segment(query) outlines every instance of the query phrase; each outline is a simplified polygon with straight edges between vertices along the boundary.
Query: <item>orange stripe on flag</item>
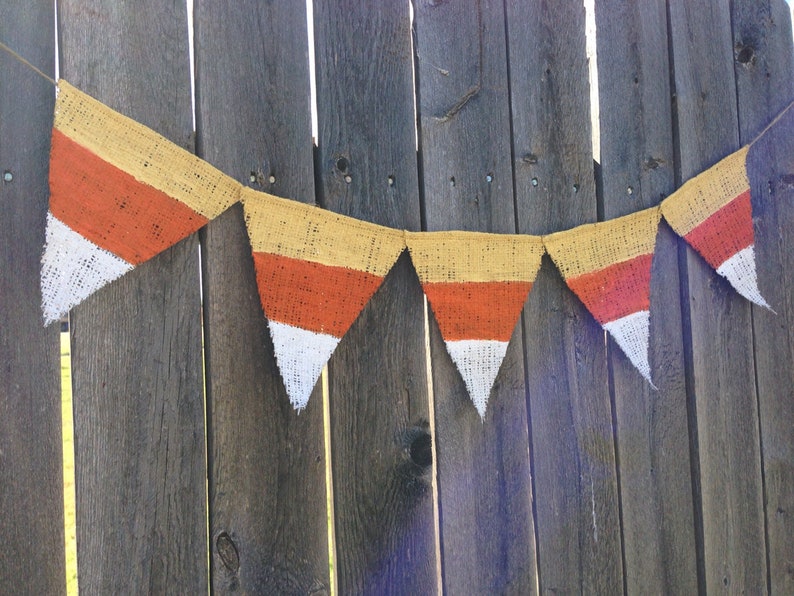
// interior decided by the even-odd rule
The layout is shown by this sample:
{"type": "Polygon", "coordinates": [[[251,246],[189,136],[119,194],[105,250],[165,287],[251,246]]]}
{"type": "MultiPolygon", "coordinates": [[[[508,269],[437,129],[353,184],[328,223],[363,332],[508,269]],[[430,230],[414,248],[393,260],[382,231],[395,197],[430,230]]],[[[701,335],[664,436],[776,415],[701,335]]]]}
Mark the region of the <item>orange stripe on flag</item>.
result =
{"type": "Polygon", "coordinates": [[[424,283],[423,287],[445,341],[470,340],[486,340],[509,341],[524,303],[532,286],[532,282],[504,281],[500,282],[432,283],[424,283]]]}
{"type": "Polygon", "coordinates": [[[568,279],[567,284],[581,300],[601,325],[642,310],[649,310],[650,278],[653,254],[647,254],[611,265],[603,269],[568,279]]]}
{"type": "Polygon", "coordinates": [[[164,250],[202,227],[208,220],[182,203],[157,190],[138,181],[129,174],[106,162],[56,129],[53,128],[50,169],[50,207],[54,216],[87,239],[132,264],[137,265],[164,250]]]}
{"type": "Polygon", "coordinates": [[[314,332],[324,333],[341,338],[352,324],[362,309],[381,284],[383,278],[370,273],[347,268],[326,265],[263,252],[254,252],[253,256],[260,296],[266,316],[271,320],[314,332]]]}
{"type": "Polygon", "coordinates": [[[747,190],[710,216],[685,236],[686,241],[699,252],[712,267],[717,268],[730,257],[754,243],[750,189],[747,190]]]}

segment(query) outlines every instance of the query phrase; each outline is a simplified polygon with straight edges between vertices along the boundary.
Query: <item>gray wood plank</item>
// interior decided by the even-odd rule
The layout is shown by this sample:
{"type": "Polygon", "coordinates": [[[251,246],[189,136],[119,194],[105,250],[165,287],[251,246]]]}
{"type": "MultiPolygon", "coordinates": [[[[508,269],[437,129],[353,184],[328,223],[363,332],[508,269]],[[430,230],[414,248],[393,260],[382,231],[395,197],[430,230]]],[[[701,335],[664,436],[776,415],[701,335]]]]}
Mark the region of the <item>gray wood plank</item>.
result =
{"type": "MultiPolygon", "coordinates": [[[[696,487],[700,494],[704,590],[757,593],[765,591],[767,573],[764,530],[759,430],[749,303],[742,298],[688,247],[683,258],[685,286],[684,314],[691,388],[694,392],[697,469],[696,487]]],[[[739,140],[729,2],[699,1],[673,2],[669,7],[677,122],[680,180],[684,181],[706,169],[739,147],[739,140]]]]}
{"type": "MultiPolygon", "coordinates": [[[[405,253],[337,349],[329,364],[332,455],[338,583],[340,593],[434,593],[437,586],[430,456],[427,452],[429,415],[425,364],[421,290],[405,253]]],[[[417,230],[420,224],[413,102],[412,61],[408,4],[393,2],[374,3],[345,0],[320,0],[314,6],[319,141],[318,176],[322,204],[332,210],[393,227],[417,230]]]]}
{"type": "MultiPolygon", "coordinates": [[[[39,277],[48,199],[47,170],[54,87],[7,54],[0,51],[0,174],[12,177],[9,181],[0,178],[0,247],[0,426],[0,539],[4,545],[0,561],[0,584],[3,590],[20,593],[57,594],[65,592],[64,522],[59,365],[59,325],[43,326],[39,277]]],[[[48,74],[54,75],[54,18],[52,4],[4,1],[0,3],[0,39],[48,74]]]]}
{"type": "MultiPolygon", "coordinates": [[[[608,392],[606,351],[603,331],[568,289],[546,257],[524,313],[524,321],[534,481],[540,591],[611,593],[623,590],[619,509],[610,397],[608,392]]],[[[548,3],[507,3],[515,190],[519,232],[543,234],[594,221],[597,213],[591,139],[587,61],[585,47],[585,13],[581,1],[548,3]]]]}
{"type": "MultiPolygon", "coordinates": [[[[198,252],[196,236],[192,236],[103,289],[72,311],[72,351],[74,399],[77,536],[80,590],[90,593],[116,593],[133,591],[164,593],[178,586],[180,591],[196,593],[207,591],[206,484],[198,252]]],[[[193,148],[186,12],[184,4],[93,2],[66,0],[58,3],[62,76],[81,89],[186,148],[193,148]]]]}
{"type": "MultiPolygon", "coordinates": [[[[686,392],[678,263],[678,240],[664,223],[659,233],[652,271],[650,361],[656,391],[646,382],[617,346],[610,339],[610,360],[614,398],[619,467],[626,590],[628,594],[648,593],[695,594],[698,588],[686,392]]],[[[642,3],[630,0],[609,0],[596,3],[602,195],[604,219],[610,219],[651,207],[673,191],[675,182],[668,50],[666,2],[642,3]]]]}
{"type": "MultiPolygon", "coordinates": [[[[522,335],[518,324],[487,407],[485,421],[481,420],[431,318],[431,346],[437,444],[443,575],[447,594],[527,594],[537,590],[537,578],[522,335]]],[[[417,2],[415,16],[423,202],[426,230],[455,229],[515,233],[511,162],[509,97],[503,3],[486,1],[459,3],[417,2]]]]}
{"type": "MultiPolygon", "coordinates": [[[[272,345],[258,296],[250,248],[239,205],[208,225],[202,239],[208,420],[209,509],[212,586],[215,593],[298,594],[330,592],[322,393],[315,390],[307,408],[299,414],[291,407],[275,364],[272,345]]],[[[197,101],[197,146],[199,155],[241,182],[259,190],[307,202],[314,201],[313,154],[310,117],[307,25],[305,7],[285,0],[273,3],[237,2],[233,6],[202,0],[195,4],[197,101]]]]}
{"type": "MultiPolygon", "coordinates": [[[[760,289],[776,313],[753,306],[753,326],[765,494],[764,498],[769,570],[768,589],[773,594],[794,593],[794,569],[791,564],[794,547],[794,525],[788,512],[794,511],[794,369],[791,365],[794,360],[794,280],[790,269],[794,266],[794,220],[793,214],[794,187],[791,183],[794,167],[790,158],[794,153],[794,113],[790,113],[753,147],[747,157],[756,227],[756,255],[760,289]]],[[[741,1],[732,3],[732,19],[736,81],[739,101],[740,138],[742,143],[751,142],[784,107],[794,100],[794,54],[789,6],[782,0],[762,1],[741,1]]]]}

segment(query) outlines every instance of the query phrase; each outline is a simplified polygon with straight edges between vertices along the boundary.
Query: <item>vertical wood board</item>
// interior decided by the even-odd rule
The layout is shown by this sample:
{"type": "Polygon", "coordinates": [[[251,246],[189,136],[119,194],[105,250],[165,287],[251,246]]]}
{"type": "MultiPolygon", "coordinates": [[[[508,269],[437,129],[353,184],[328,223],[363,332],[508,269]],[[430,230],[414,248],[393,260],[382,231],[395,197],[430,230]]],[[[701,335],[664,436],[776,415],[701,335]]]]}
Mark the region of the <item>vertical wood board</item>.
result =
{"type": "MultiPolygon", "coordinates": [[[[520,325],[516,329],[490,398],[484,420],[480,419],[431,315],[431,347],[435,401],[443,573],[445,591],[451,594],[472,593],[526,594],[537,589],[527,411],[520,325]]],[[[510,137],[510,120],[504,10],[502,2],[472,1],[461,3],[416,2],[415,25],[424,221],[428,230],[460,229],[489,232],[515,233],[510,137]]]]}
{"type": "MultiPolygon", "coordinates": [[[[80,588],[88,593],[116,593],[134,589],[160,594],[176,587],[195,593],[207,591],[206,484],[198,257],[197,239],[193,235],[95,294],[72,311],[72,350],[74,398],[77,540],[80,588]]],[[[88,2],[66,0],[58,3],[62,76],[82,90],[185,147],[192,150],[191,106],[186,11],[184,4],[88,2]]]]}
{"type": "MultiPolygon", "coordinates": [[[[299,413],[292,408],[279,375],[257,290],[250,245],[239,205],[208,225],[202,236],[206,364],[208,412],[210,538],[212,585],[215,593],[330,593],[323,433],[322,392],[315,391],[306,409],[299,413]]],[[[313,157],[310,116],[307,24],[305,11],[288,3],[241,2],[232,7],[202,0],[195,5],[197,84],[197,148],[200,156],[244,184],[279,196],[310,202],[314,199],[313,157]]]]}
{"type": "MultiPolygon", "coordinates": [[[[678,259],[678,239],[666,224],[661,224],[652,269],[651,297],[650,362],[655,389],[643,378],[616,344],[610,340],[610,362],[613,386],[620,483],[623,552],[627,593],[696,593],[698,586],[690,461],[678,259]]],[[[604,219],[610,219],[655,206],[674,189],[674,165],[666,3],[661,1],[648,5],[629,0],[613,0],[595,3],[597,37],[601,156],[600,171],[604,219]]]]}
{"type": "MultiPolygon", "coordinates": [[[[524,313],[524,323],[534,479],[540,590],[612,592],[622,590],[623,583],[615,455],[603,331],[565,285],[546,257],[524,313]]],[[[507,3],[515,192],[519,233],[544,234],[596,220],[596,200],[591,141],[588,77],[585,46],[585,14],[582,2],[569,1],[553,3],[507,3]]]]}
{"type": "MultiPolygon", "coordinates": [[[[405,253],[339,345],[328,366],[338,584],[340,593],[434,593],[437,584],[430,458],[426,454],[429,419],[421,290],[405,253]]],[[[314,4],[314,21],[319,137],[317,172],[322,205],[334,211],[397,228],[417,230],[420,222],[413,100],[412,63],[408,3],[370,3],[347,0],[322,0],[314,4]]]]}
{"type": "MultiPolygon", "coordinates": [[[[0,203],[3,212],[0,221],[0,359],[0,505],[0,538],[4,547],[0,560],[0,587],[13,592],[57,594],[65,592],[66,574],[65,568],[61,417],[59,371],[59,324],[44,328],[39,283],[40,261],[44,239],[48,197],[47,176],[54,87],[5,52],[0,52],[0,176],[0,203]]],[[[0,6],[0,39],[49,75],[54,75],[54,16],[51,4],[1,1],[0,6]]]]}
{"type": "MultiPolygon", "coordinates": [[[[767,553],[769,563],[768,590],[775,594],[794,593],[794,568],[791,563],[794,550],[794,526],[789,512],[794,510],[794,355],[793,266],[794,238],[794,111],[790,111],[754,144],[748,155],[748,173],[750,178],[755,228],[755,249],[760,290],[775,311],[752,307],[754,342],[764,480],[764,495],[767,553]]],[[[789,6],[782,0],[761,1],[741,1],[732,3],[732,22],[741,142],[750,143],[794,98],[794,47],[789,6]]]]}
{"type": "MultiPolygon", "coordinates": [[[[766,564],[757,405],[749,304],[687,247],[683,261],[686,279],[684,313],[693,390],[699,482],[702,516],[702,542],[705,589],[709,591],[720,589],[758,593],[766,588],[766,564]]],[[[706,169],[739,147],[739,141],[729,2],[671,2],[669,10],[676,100],[680,180],[684,181],[706,169]]]]}

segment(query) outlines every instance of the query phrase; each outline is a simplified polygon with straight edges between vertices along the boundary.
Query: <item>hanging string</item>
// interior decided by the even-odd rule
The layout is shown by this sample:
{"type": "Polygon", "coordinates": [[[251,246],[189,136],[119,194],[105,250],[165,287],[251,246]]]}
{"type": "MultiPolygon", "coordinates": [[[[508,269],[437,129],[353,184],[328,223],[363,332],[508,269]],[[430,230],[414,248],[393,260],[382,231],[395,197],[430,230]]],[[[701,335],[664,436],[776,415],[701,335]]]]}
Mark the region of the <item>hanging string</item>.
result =
{"type": "Polygon", "coordinates": [[[762,137],[776,124],[788,113],[788,111],[794,107],[794,101],[792,101],[758,134],[756,136],[749,144],[750,145],[754,144],[762,137]]]}
{"type": "Polygon", "coordinates": [[[9,47],[0,40],[0,49],[2,49],[24,65],[49,82],[53,85],[57,87],[57,82],[51,77],[46,74],[23,57],[9,47]]]}

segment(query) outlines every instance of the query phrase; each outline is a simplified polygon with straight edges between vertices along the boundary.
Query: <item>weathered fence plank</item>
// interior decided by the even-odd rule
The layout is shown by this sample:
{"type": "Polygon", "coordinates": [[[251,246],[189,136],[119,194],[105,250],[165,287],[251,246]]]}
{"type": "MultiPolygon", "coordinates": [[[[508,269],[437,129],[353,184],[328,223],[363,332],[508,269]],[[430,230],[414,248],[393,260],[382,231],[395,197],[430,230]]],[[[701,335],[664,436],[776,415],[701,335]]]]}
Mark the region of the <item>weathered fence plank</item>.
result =
{"type": "MultiPolygon", "coordinates": [[[[608,387],[604,333],[552,269],[546,257],[524,313],[524,322],[534,475],[540,590],[567,592],[613,592],[623,587],[617,486],[611,410],[608,387]]],[[[573,0],[553,3],[507,3],[515,184],[519,233],[543,234],[596,220],[596,200],[591,142],[588,78],[585,44],[585,15],[583,3],[573,0]]]]}
{"type": "MultiPolygon", "coordinates": [[[[299,414],[291,407],[277,369],[256,286],[252,256],[239,205],[208,225],[202,237],[208,422],[209,507],[212,584],[216,593],[299,594],[330,592],[322,392],[315,391],[306,409],[299,414]]],[[[197,147],[199,155],[240,181],[257,189],[305,202],[314,202],[313,158],[310,113],[307,24],[305,7],[288,1],[265,3],[255,1],[237,2],[233,6],[202,0],[195,4],[197,83],[197,147]]]]}
{"type": "MultiPolygon", "coordinates": [[[[205,446],[203,428],[204,410],[201,355],[201,331],[197,241],[195,235],[119,279],[73,310],[72,344],[74,403],[77,534],[80,589],[88,593],[120,593],[135,589],[163,594],[178,585],[181,591],[195,593],[207,591],[205,446]]],[[[193,148],[186,12],[184,3],[128,3],[64,0],[58,3],[62,76],[84,91],[187,148],[193,148]]]]}
{"type": "MultiPolygon", "coordinates": [[[[794,510],[794,353],[794,276],[794,183],[794,112],[791,112],[752,148],[748,156],[748,167],[753,199],[754,221],[756,225],[756,254],[760,290],[775,312],[753,306],[753,328],[765,493],[764,497],[767,553],[769,566],[768,589],[773,594],[794,593],[794,525],[790,512],[794,510]]],[[[794,49],[789,6],[782,0],[763,1],[744,0],[732,3],[732,20],[741,143],[751,142],[785,106],[794,100],[794,49]]]]}
{"type": "MultiPolygon", "coordinates": [[[[431,344],[437,444],[443,578],[445,591],[451,594],[526,594],[536,590],[537,580],[527,414],[521,329],[517,326],[482,421],[431,317],[431,344]]],[[[425,225],[428,230],[457,229],[515,234],[510,136],[510,114],[503,2],[482,1],[456,3],[415,2],[415,21],[420,127],[419,131],[425,225]]]]}
{"type": "MultiPolygon", "coordinates": [[[[339,593],[434,593],[436,584],[436,566],[428,432],[428,403],[422,313],[422,292],[405,253],[339,346],[329,365],[332,457],[339,593]]],[[[322,0],[314,4],[319,139],[318,176],[323,207],[391,227],[418,230],[420,225],[408,3],[322,0]]]]}
{"type": "MultiPolygon", "coordinates": [[[[696,452],[702,520],[702,542],[705,583],[701,588],[710,591],[721,589],[759,593],[765,590],[767,583],[758,416],[752,347],[750,304],[712,271],[699,256],[687,248],[683,262],[685,266],[685,333],[689,344],[688,365],[691,370],[690,388],[695,401],[696,452]]],[[[680,179],[684,181],[699,173],[739,147],[739,140],[729,3],[700,1],[672,2],[669,8],[676,101],[680,179]]]]}
{"type": "MultiPolygon", "coordinates": [[[[60,393],[59,389],[58,324],[43,328],[39,274],[48,199],[47,170],[54,87],[4,52],[0,52],[0,191],[0,363],[0,512],[0,540],[4,546],[0,561],[0,591],[37,594],[57,594],[65,592],[64,524],[60,393]]],[[[0,1],[0,39],[44,71],[54,76],[54,19],[52,3],[26,3],[0,1]]]]}
{"type": "MultiPolygon", "coordinates": [[[[626,590],[628,594],[649,593],[693,594],[698,589],[683,346],[678,265],[678,239],[664,223],[658,234],[652,273],[650,357],[652,376],[658,391],[649,385],[615,344],[610,341],[610,360],[613,385],[619,469],[626,590]]],[[[613,219],[652,206],[671,193],[675,184],[670,82],[667,43],[667,13],[665,1],[642,3],[631,0],[598,1],[595,6],[597,38],[600,123],[601,183],[604,219],[613,219]]]]}

